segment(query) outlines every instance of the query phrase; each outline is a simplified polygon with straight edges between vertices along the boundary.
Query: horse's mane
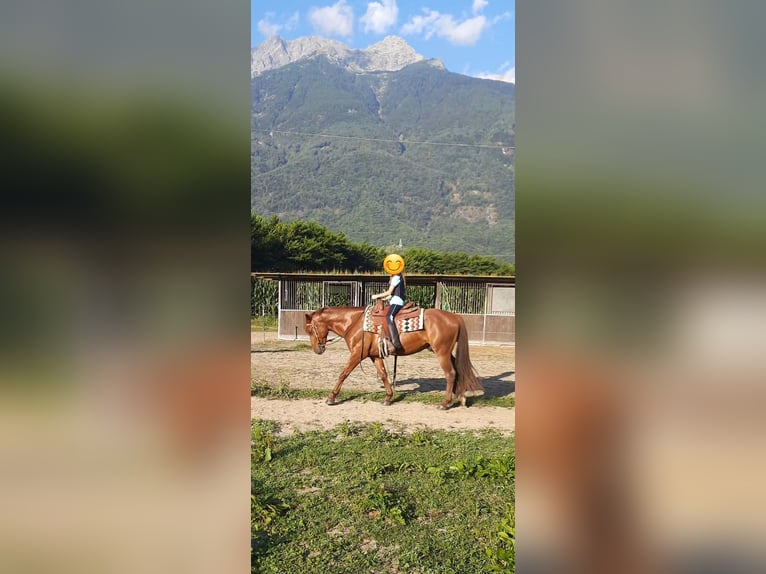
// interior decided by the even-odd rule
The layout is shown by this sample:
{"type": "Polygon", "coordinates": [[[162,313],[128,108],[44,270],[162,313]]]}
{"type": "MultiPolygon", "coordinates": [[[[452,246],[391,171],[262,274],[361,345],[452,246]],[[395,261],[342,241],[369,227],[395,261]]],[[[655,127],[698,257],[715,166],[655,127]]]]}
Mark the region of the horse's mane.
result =
{"type": "Polygon", "coordinates": [[[313,316],[318,317],[324,315],[328,312],[332,312],[333,310],[344,311],[362,311],[367,307],[361,306],[353,306],[350,305],[346,306],[339,306],[335,307],[331,306],[324,306],[319,308],[312,313],[313,316]]]}

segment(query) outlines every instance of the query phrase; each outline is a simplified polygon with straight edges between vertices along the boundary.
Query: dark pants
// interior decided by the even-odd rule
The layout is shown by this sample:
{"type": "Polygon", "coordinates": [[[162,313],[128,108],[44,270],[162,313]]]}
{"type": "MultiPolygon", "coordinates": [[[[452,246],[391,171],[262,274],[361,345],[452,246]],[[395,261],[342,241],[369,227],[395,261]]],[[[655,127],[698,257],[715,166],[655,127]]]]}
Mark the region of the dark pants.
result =
{"type": "Polygon", "coordinates": [[[399,337],[398,331],[395,322],[395,317],[402,307],[401,305],[391,304],[386,317],[390,332],[392,341],[397,351],[401,352],[402,348],[399,337]]]}

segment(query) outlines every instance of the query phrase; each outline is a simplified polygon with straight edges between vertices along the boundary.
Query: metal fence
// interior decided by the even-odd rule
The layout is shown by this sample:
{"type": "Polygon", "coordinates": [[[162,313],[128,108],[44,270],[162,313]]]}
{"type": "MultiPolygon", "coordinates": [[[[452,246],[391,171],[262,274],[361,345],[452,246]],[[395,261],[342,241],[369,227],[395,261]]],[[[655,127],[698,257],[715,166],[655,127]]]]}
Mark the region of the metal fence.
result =
{"type": "MultiPolygon", "coordinates": [[[[425,308],[437,308],[457,313],[463,317],[469,333],[469,340],[474,343],[515,344],[515,279],[491,277],[479,278],[464,278],[453,276],[408,276],[407,281],[407,300],[425,308]]],[[[388,282],[386,277],[364,276],[301,274],[253,274],[257,281],[278,281],[279,288],[271,291],[278,293],[278,334],[280,338],[306,338],[303,328],[305,321],[305,313],[327,306],[365,306],[371,303],[371,295],[387,290],[388,282]]]]}
{"type": "Polygon", "coordinates": [[[280,294],[279,309],[312,310],[323,306],[322,300],[323,292],[322,287],[324,282],[318,281],[281,281],[279,293],[280,294]]]}
{"type": "Polygon", "coordinates": [[[460,314],[475,314],[477,315],[486,313],[486,304],[487,284],[484,282],[463,281],[465,282],[446,282],[442,283],[439,308],[460,314]]]}

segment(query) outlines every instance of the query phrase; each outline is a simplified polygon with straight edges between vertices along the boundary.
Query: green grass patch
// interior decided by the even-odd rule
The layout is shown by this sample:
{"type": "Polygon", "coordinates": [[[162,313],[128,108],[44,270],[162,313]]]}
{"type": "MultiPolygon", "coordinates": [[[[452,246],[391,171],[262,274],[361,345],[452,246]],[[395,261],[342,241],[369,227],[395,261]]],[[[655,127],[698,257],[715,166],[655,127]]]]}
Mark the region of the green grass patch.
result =
{"type": "Polygon", "coordinates": [[[276,332],[278,327],[278,321],[277,317],[261,316],[251,317],[251,332],[260,332],[265,330],[267,332],[276,332]]]}
{"type": "MultiPolygon", "coordinates": [[[[260,380],[251,380],[251,396],[273,399],[310,399],[315,400],[324,399],[329,395],[329,390],[298,388],[292,388],[288,382],[280,381],[276,385],[260,380]]],[[[444,391],[428,393],[396,390],[394,396],[394,402],[413,402],[437,405],[444,399],[444,391]]],[[[482,396],[467,398],[466,405],[471,406],[493,406],[510,408],[515,406],[515,397],[491,397],[482,396]]],[[[385,391],[366,392],[355,390],[342,390],[338,397],[338,401],[352,400],[382,402],[385,398],[385,391]]]]}
{"type": "Polygon", "coordinates": [[[252,422],[251,520],[252,550],[252,573],[309,573],[412,572],[422,573],[513,572],[515,557],[514,511],[515,439],[490,430],[475,433],[420,430],[410,433],[387,430],[379,423],[366,424],[344,423],[329,431],[313,431],[282,437],[276,435],[277,423],[257,419],[252,422]]]}
{"type": "MultiPolygon", "coordinates": [[[[279,352],[289,351],[304,351],[312,349],[310,342],[297,342],[292,345],[280,347],[279,352]]],[[[255,350],[251,346],[251,351],[255,350]]]]}

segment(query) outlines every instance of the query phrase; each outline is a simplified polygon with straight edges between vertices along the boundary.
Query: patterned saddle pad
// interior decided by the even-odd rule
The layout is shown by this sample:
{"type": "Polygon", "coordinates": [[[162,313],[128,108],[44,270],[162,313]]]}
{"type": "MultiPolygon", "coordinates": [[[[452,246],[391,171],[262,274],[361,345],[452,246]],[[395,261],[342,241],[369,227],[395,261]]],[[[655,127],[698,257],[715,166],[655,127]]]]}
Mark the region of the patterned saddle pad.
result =
{"type": "MultiPolygon", "coordinates": [[[[424,309],[409,303],[398,312],[395,318],[395,323],[400,334],[424,329],[424,309]]],[[[388,329],[386,323],[386,315],[388,311],[388,306],[384,307],[379,304],[375,306],[368,306],[365,311],[363,326],[365,332],[368,332],[388,336],[388,329]]]]}

